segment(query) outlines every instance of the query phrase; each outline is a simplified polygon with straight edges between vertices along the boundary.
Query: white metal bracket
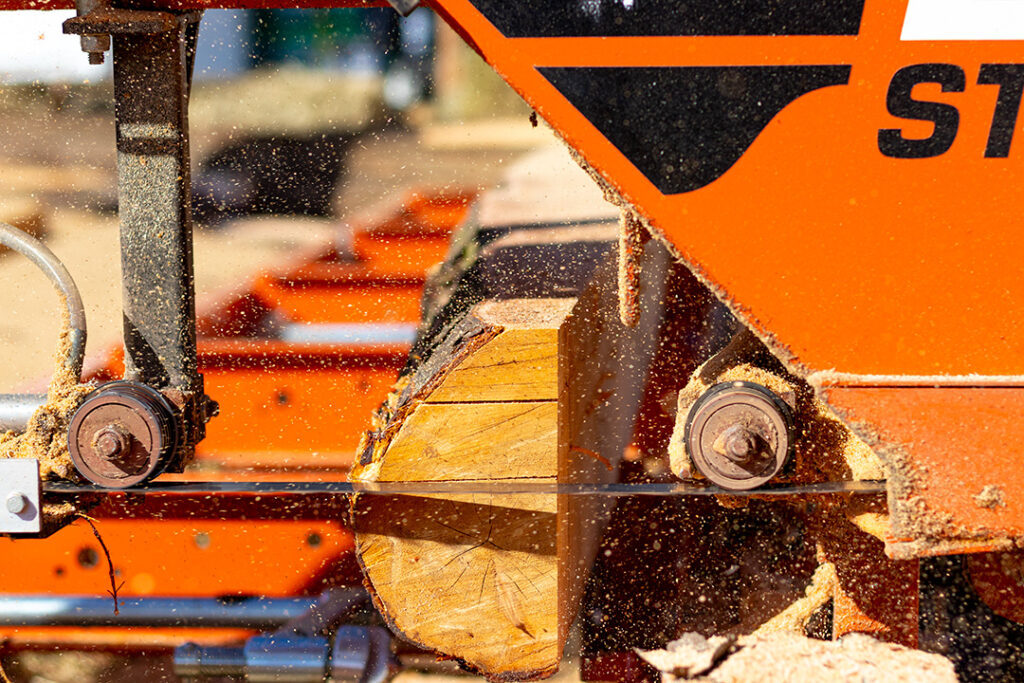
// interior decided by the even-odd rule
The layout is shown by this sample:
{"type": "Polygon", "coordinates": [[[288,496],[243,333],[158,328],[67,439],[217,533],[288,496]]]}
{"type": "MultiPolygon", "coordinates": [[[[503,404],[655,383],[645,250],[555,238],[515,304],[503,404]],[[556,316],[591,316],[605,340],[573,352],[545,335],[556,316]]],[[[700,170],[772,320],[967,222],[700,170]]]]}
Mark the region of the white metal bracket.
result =
{"type": "Polygon", "coordinates": [[[40,533],[41,529],[41,489],[38,460],[33,459],[0,459],[0,534],[40,533]]]}

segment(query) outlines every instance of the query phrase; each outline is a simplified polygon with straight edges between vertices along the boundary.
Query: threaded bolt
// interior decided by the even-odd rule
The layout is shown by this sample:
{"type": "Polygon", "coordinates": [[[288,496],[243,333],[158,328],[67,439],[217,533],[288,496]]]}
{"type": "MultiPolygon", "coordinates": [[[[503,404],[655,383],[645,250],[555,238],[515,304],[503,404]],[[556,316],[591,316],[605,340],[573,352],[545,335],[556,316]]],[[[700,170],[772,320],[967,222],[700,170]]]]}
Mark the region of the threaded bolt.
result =
{"type": "Polygon", "coordinates": [[[112,425],[103,428],[97,432],[94,438],[94,448],[97,455],[108,460],[112,460],[124,455],[129,451],[130,445],[127,435],[120,429],[112,425]]]}

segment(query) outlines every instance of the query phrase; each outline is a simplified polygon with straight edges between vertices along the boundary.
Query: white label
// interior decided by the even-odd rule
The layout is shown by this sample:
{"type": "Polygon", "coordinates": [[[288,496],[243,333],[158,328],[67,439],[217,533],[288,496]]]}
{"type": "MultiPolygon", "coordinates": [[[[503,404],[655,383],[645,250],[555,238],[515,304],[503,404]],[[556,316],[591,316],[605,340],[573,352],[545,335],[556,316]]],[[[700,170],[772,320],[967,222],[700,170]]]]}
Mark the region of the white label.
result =
{"type": "Polygon", "coordinates": [[[909,41],[970,40],[1024,40],[1024,0],[909,0],[900,40],[909,41]]]}

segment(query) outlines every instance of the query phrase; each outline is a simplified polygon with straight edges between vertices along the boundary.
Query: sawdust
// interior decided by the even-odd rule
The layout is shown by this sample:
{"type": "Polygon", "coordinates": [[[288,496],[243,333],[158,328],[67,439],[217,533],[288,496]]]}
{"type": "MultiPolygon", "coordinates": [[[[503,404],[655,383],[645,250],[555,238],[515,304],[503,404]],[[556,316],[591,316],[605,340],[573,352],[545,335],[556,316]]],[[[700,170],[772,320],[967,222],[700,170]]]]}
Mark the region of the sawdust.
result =
{"type": "Polygon", "coordinates": [[[805,591],[805,596],[792,603],[785,609],[756,629],[752,635],[757,636],[762,636],[774,633],[788,633],[803,634],[811,618],[815,612],[833,598],[835,590],[837,578],[835,566],[831,563],[826,562],[819,565],[805,591]]]}
{"type": "Polygon", "coordinates": [[[984,508],[994,508],[1006,505],[1003,492],[999,486],[993,485],[987,485],[978,494],[973,497],[977,505],[984,508]]]}
{"type": "MultiPolygon", "coordinates": [[[[694,676],[672,666],[671,658],[640,655],[662,671],[662,681],[692,680],[713,683],[752,683],[786,681],[790,683],[819,683],[823,681],[855,681],[859,683],[900,683],[914,681],[928,681],[932,683],[954,683],[957,679],[952,662],[942,656],[878,641],[864,634],[851,634],[837,641],[814,640],[800,635],[780,634],[741,637],[706,670],[694,676]]],[[[675,651],[677,657],[688,663],[693,657],[681,640],[669,645],[673,650],[654,651],[659,654],[675,651]]]]}
{"type": "Polygon", "coordinates": [[[648,651],[636,650],[639,656],[658,670],[663,672],[663,680],[670,681],[691,679],[709,671],[733,651],[737,640],[737,636],[712,636],[706,638],[699,634],[690,632],[667,644],[665,649],[648,651]]]}
{"type": "Polygon", "coordinates": [[[882,463],[869,446],[849,429],[824,402],[818,398],[811,387],[786,371],[784,367],[751,332],[744,330],[724,349],[696,370],[678,396],[676,421],[668,449],[671,470],[679,476],[689,479],[696,475],[685,449],[684,438],[686,416],[690,408],[705,391],[720,382],[741,381],[754,382],[766,387],[791,406],[798,432],[794,446],[797,474],[833,480],[874,480],[887,478],[882,463]]]}
{"type": "Polygon", "coordinates": [[[888,536],[891,523],[889,514],[885,512],[864,512],[857,514],[847,514],[848,520],[863,532],[885,543],[888,536]]]}
{"type": "Polygon", "coordinates": [[[641,220],[633,211],[621,210],[619,233],[618,279],[619,316],[620,322],[627,327],[635,327],[638,323],[641,315],[639,294],[641,273],[641,266],[639,257],[643,250],[645,238],[641,220]]]}
{"type": "Polygon", "coordinates": [[[46,401],[32,416],[24,434],[11,431],[0,434],[0,458],[38,458],[40,466],[40,476],[44,479],[73,479],[78,478],[67,448],[67,429],[72,416],[84,399],[96,386],[89,384],[79,384],[79,378],[63,362],[68,356],[71,345],[70,325],[66,310],[63,306],[64,318],[58,341],[54,374],[48,388],[46,401]]]}

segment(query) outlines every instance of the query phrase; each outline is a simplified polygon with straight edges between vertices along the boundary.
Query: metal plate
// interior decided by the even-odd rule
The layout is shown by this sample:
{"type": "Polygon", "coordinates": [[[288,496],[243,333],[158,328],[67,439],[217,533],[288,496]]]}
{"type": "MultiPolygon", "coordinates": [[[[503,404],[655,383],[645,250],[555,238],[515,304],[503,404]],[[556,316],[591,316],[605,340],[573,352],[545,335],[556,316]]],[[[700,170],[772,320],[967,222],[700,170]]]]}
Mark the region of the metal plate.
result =
{"type": "Polygon", "coordinates": [[[40,485],[38,461],[34,459],[0,459],[0,533],[18,534],[23,533],[39,533],[41,529],[40,498],[40,485]]]}

